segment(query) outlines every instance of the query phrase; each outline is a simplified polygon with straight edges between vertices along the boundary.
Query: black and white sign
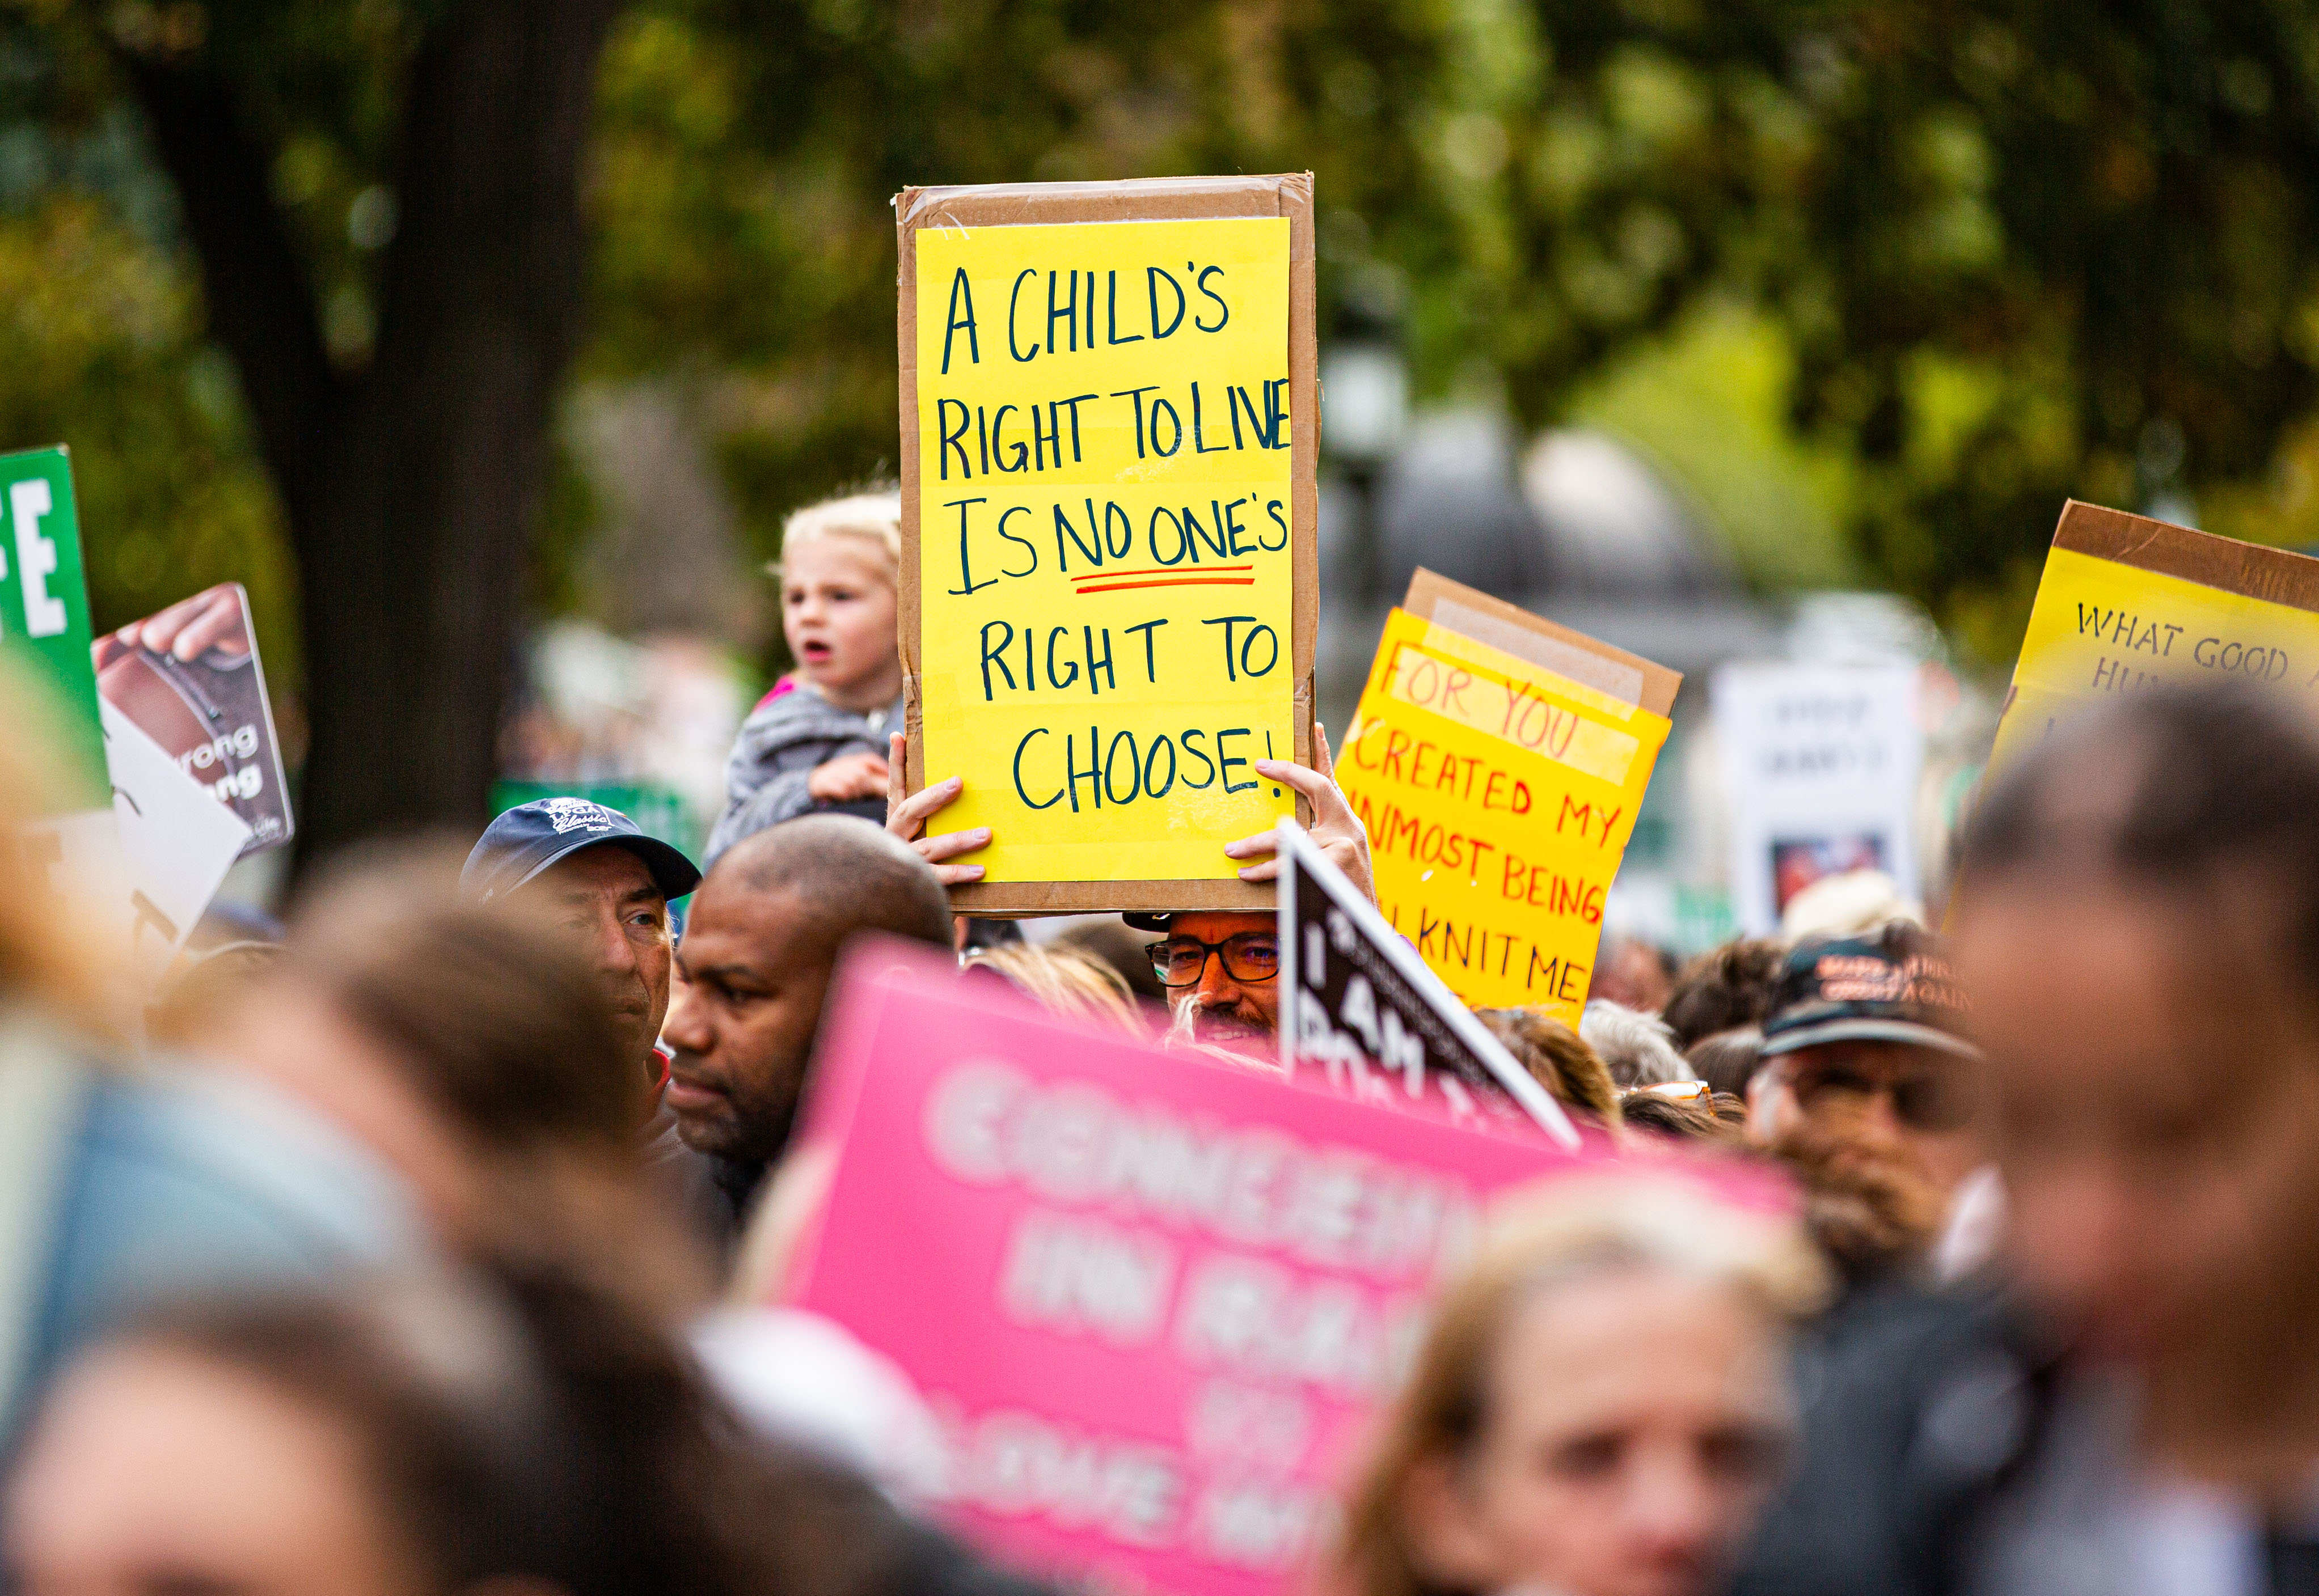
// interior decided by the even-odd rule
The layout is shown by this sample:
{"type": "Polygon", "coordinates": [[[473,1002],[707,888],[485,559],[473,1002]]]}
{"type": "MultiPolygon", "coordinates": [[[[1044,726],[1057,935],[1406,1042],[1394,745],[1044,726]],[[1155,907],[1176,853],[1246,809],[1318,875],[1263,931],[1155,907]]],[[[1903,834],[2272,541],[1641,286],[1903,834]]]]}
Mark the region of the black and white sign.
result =
{"type": "Polygon", "coordinates": [[[1773,935],[1794,896],[1823,877],[1863,870],[1882,870],[1906,897],[1918,892],[1913,818],[1924,742],[1917,713],[1917,671],[1914,665],[1851,666],[1732,663],[1718,669],[1712,682],[1713,725],[1723,768],[1731,848],[1730,890],[1737,924],[1747,935],[1773,935]]]}
{"type": "Polygon", "coordinates": [[[1379,1104],[1425,1104],[1455,1120],[1528,1119],[1566,1147],[1576,1149],[1581,1139],[1562,1110],[1293,822],[1278,827],[1282,1055],[1294,1072],[1322,1071],[1334,1090],[1379,1104]]]}

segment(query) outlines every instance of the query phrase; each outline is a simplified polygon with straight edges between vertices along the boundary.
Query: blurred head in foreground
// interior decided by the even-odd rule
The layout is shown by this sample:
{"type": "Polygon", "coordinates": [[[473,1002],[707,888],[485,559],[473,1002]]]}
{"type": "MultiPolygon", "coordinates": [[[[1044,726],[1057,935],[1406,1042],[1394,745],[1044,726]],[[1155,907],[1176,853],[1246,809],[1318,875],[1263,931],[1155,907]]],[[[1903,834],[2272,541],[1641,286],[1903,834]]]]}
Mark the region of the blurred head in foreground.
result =
{"type": "Polygon", "coordinates": [[[1820,1266],[1788,1224],[1726,1208],[1687,1182],[1569,1178],[1502,1210],[1470,1263],[1442,1294],[1408,1384],[1390,1410],[1349,1501],[1333,1569],[1340,1596],[1465,1596],[1520,1588],[1567,1596],[1677,1596],[1712,1590],[1780,1475],[1794,1423],[1783,1356],[1785,1326],[1820,1298],[1820,1266]]]}
{"type": "Polygon", "coordinates": [[[2319,737],[2288,706],[2249,690],[2161,689],[2099,708],[2059,729],[1991,789],[1971,825],[1958,914],[1959,961],[1990,1066],[1996,1152],[2008,1199],[2010,1259],[2018,1276],[2089,1352],[2130,1359],[2145,1374],[2154,1440],[2182,1464],[2229,1474],[2278,1472],[2305,1490],[2319,1444],[2319,1368],[2309,1357],[2309,1327],[2319,1315],[2319,737]]]}
{"type": "Polygon", "coordinates": [[[384,1285],[339,1297],[264,1296],[171,1308],[109,1339],[64,1376],[38,1422],[8,1489],[5,1552],[11,1587],[27,1596],[138,1596],[163,1591],[348,1596],[609,1596],[648,1589],[721,1593],[774,1588],[732,1532],[747,1516],[729,1510],[751,1480],[747,1457],[721,1443],[714,1410],[672,1343],[588,1294],[544,1276],[501,1289],[484,1282],[384,1285]]]}
{"type": "Polygon", "coordinates": [[[554,1216],[595,1183],[625,1187],[633,1177],[632,1144],[647,1087],[627,1057],[624,1032],[587,958],[536,901],[479,902],[458,888],[456,856],[406,846],[339,870],[302,905],[279,960],[246,984],[202,1040],[209,1051],[331,1117],[404,1177],[439,1231],[459,1245],[497,1230],[519,1213],[554,1216]]]}

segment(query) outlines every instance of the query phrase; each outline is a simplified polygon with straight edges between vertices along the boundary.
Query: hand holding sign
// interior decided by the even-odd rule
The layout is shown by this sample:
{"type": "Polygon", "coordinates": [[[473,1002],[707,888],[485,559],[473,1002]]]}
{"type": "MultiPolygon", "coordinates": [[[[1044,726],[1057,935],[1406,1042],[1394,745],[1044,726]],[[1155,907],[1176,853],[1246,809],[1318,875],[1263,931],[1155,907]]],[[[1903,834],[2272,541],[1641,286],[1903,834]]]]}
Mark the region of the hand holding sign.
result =
{"type": "Polygon", "coordinates": [[[278,845],[293,836],[293,819],[261,663],[255,648],[246,593],[238,582],[216,585],[99,638],[91,652],[102,698],[160,744],[185,772],[239,816],[249,829],[247,852],[278,845]]]}
{"type": "MultiPolygon", "coordinates": [[[[1372,904],[1376,900],[1367,830],[1335,780],[1332,760],[1324,728],[1316,723],[1313,729],[1314,769],[1310,771],[1286,762],[1260,761],[1256,767],[1258,774],[1293,787],[1311,803],[1314,820],[1305,836],[1372,904]]],[[[1240,879],[1253,882],[1277,879],[1281,864],[1276,854],[1277,831],[1268,831],[1226,843],[1224,852],[1236,860],[1274,854],[1239,870],[1240,879]]]]}
{"type": "MultiPolygon", "coordinates": [[[[157,654],[171,654],[182,663],[191,661],[213,646],[226,656],[247,656],[251,647],[240,591],[232,584],[221,584],[171,605],[141,621],[125,626],[106,641],[125,649],[140,645],[157,654]]],[[[100,670],[107,661],[101,657],[97,663],[100,670]]]]}
{"type": "MultiPolygon", "coordinates": [[[[1286,762],[1259,761],[1257,773],[1295,789],[1311,802],[1316,818],[1309,840],[1373,902],[1375,898],[1367,830],[1337,783],[1323,729],[1314,726],[1315,771],[1286,762]]],[[[902,776],[904,738],[898,734],[889,738],[887,829],[934,865],[946,887],[980,880],[985,873],[981,865],[948,863],[952,860],[990,845],[993,829],[986,826],[928,836],[921,834],[933,816],[961,797],[964,782],[955,775],[931,784],[916,794],[906,796],[902,776]]],[[[1239,870],[1241,879],[1252,882],[1277,880],[1279,871],[1278,859],[1270,857],[1277,845],[1277,833],[1269,831],[1226,843],[1223,851],[1230,859],[1259,859],[1239,870]]]]}
{"type": "Polygon", "coordinates": [[[983,865],[947,863],[959,855],[986,848],[993,838],[991,829],[986,825],[930,836],[921,835],[930,817],[958,798],[964,786],[955,775],[931,784],[915,795],[907,795],[904,773],[906,737],[898,733],[889,737],[887,830],[910,845],[934,868],[945,888],[979,881],[986,874],[983,865]]]}

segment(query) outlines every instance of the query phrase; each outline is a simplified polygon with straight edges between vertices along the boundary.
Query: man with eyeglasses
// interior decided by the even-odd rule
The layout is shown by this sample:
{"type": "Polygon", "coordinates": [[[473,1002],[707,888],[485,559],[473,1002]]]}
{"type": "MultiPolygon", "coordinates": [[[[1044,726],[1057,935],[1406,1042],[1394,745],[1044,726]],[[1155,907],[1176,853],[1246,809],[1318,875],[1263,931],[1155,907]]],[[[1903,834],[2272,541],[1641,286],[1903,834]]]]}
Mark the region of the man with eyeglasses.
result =
{"type": "Polygon", "coordinates": [[[1278,950],[1276,919],[1269,912],[1131,913],[1122,916],[1131,928],[1162,933],[1147,950],[1156,976],[1168,991],[1178,1037],[1229,1047],[1269,1048],[1278,1027],[1278,950]]]}
{"type": "MultiPolygon", "coordinates": [[[[1131,913],[1123,916],[1129,927],[1161,935],[1149,949],[1155,975],[1169,991],[1177,1037],[1238,1050],[1271,1050],[1277,1034],[1279,1005],[1277,918],[1273,910],[1131,913]]],[[[1284,762],[1259,761],[1258,773],[1289,785],[1311,802],[1313,818],[1308,836],[1334,864],[1374,902],[1375,891],[1366,829],[1336,783],[1325,733],[1315,726],[1313,770],[1284,762]]],[[[1230,858],[1256,861],[1237,871],[1242,880],[1276,880],[1280,868],[1270,830],[1225,844],[1230,858]]]]}

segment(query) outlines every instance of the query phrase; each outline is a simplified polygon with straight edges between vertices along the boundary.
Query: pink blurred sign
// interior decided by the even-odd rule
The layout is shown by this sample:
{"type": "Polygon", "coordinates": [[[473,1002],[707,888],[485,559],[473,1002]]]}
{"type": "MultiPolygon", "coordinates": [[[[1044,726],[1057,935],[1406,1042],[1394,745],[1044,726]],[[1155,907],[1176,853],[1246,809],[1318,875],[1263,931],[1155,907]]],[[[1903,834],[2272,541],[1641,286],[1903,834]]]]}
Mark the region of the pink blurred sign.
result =
{"type": "Polygon", "coordinates": [[[839,1154],[829,1204],[791,1276],[791,1299],[836,1320],[907,1370],[938,1414],[946,1435],[948,1506],[958,1527],[997,1555],[1031,1569],[1091,1578],[1106,1590],[1257,1595],[1283,1591],[1328,1528],[1334,1486],[1369,1414],[1413,1349],[1424,1293],[1501,1188],[1602,1158],[1563,1152],[1529,1130],[1482,1132],[1349,1100],[1270,1076],[1070,1028],[996,987],[960,982],[936,961],[880,946],[850,959],[817,1069],[807,1137],[839,1154]]]}

